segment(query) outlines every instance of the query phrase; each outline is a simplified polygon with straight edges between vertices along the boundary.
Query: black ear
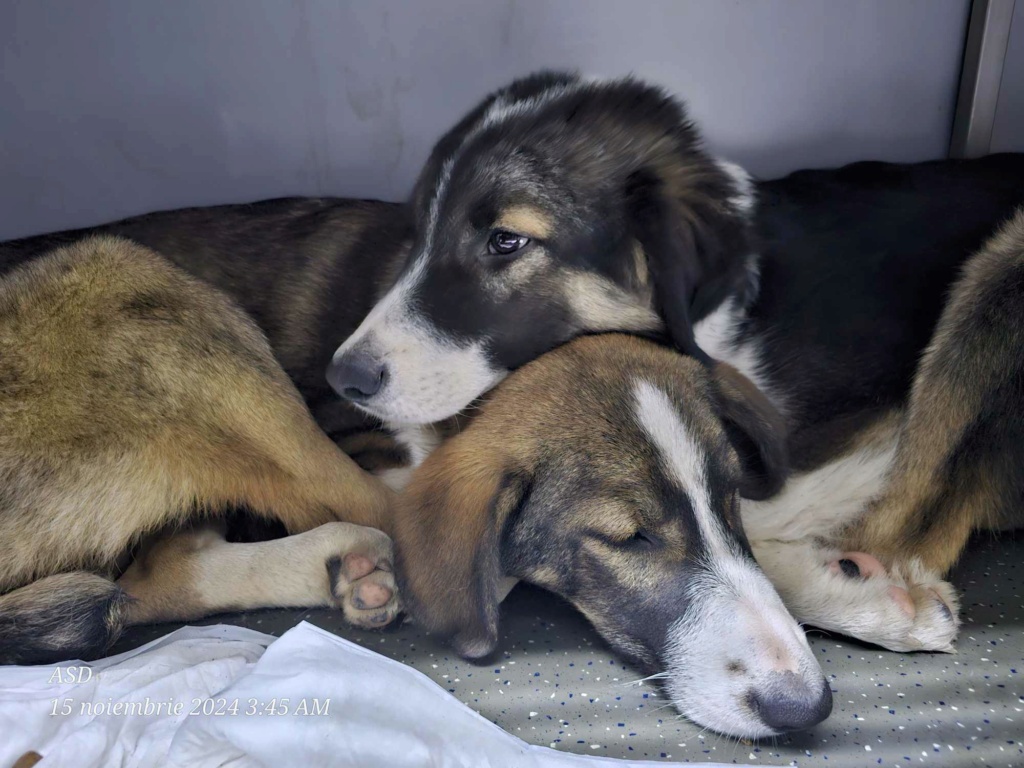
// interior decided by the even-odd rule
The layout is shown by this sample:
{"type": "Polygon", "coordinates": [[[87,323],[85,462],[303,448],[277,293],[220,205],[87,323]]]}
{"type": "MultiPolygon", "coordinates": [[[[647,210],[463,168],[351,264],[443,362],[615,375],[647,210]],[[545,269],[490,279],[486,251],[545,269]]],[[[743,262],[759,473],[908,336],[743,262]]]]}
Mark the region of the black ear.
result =
{"type": "Polygon", "coordinates": [[[491,653],[497,644],[499,603],[503,597],[501,545],[514,511],[521,507],[529,485],[525,473],[507,470],[493,445],[482,444],[471,429],[445,442],[416,471],[399,501],[392,527],[396,549],[396,572],[402,601],[415,620],[430,630],[450,639],[457,652],[465,658],[480,658],[491,653]]]}
{"type": "Polygon", "coordinates": [[[744,214],[729,201],[737,194],[734,182],[709,159],[695,154],[694,167],[676,172],[682,178],[690,177],[685,190],[671,190],[659,174],[650,168],[634,172],[628,178],[626,188],[626,208],[633,236],[640,244],[646,257],[658,310],[676,347],[707,365],[711,359],[695,344],[693,324],[711,311],[743,282],[746,269],[745,261],[750,251],[749,225],[744,214]]]}
{"type": "Polygon", "coordinates": [[[717,394],[717,409],[728,436],[739,456],[742,474],[739,485],[740,495],[753,500],[767,499],[778,492],[784,484],[789,471],[786,426],[782,416],[754,384],[730,365],[718,362],[713,366],[712,373],[717,394]]]}

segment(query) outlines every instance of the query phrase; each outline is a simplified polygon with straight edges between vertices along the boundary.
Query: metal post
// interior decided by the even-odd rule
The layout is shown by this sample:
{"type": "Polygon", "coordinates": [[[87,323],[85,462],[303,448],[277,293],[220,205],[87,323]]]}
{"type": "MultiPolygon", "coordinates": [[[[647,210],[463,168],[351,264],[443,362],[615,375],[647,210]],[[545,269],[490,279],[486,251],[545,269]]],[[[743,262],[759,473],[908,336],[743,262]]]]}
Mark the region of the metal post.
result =
{"type": "Polygon", "coordinates": [[[995,115],[1015,0],[973,0],[971,10],[956,109],[949,153],[950,157],[959,158],[979,157],[989,153],[995,115]]]}

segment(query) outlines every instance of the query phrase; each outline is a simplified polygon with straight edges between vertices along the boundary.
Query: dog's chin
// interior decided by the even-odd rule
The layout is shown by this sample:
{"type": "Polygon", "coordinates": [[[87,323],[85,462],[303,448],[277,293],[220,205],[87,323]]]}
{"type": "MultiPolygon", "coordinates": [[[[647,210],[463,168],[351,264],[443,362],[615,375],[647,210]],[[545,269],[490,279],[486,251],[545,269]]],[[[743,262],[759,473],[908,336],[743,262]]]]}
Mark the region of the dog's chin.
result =
{"type": "Polygon", "coordinates": [[[462,412],[486,390],[456,399],[421,401],[412,398],[397,396],[387,396],[367,402],[353,403],[361,411],[376,418],[389,427],[394,428],[413,426],[424,426],[439,423],[462,412]]]}
{"type": "Polygon", "coordinates": [[[458,412],[458,410],[427,408],[417,407],[417,404],[399,404],[387,399],[369,402],[351,402],[360,411],[377,419],[389,428],[399,428],[409,426],[426,426],[443,420],[458,412]]]}

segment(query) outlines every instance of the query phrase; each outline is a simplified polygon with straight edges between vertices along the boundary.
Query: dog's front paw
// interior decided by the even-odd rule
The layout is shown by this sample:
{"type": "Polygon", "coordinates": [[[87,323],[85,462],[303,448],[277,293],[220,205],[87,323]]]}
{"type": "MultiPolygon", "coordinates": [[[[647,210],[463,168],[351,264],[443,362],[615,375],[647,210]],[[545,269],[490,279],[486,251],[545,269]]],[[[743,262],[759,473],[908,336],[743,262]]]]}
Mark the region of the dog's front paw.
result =
{"type": "Polygon", "coordinates": [[[796,618],[819,628],[839,632],[896,651],[935,651],[952,652],[959,625],[957,597],[952,586],[915,563],[905,563],[886,569],[878,559],[865,553],[841,553],[809,540],[792,542],[757,542],[752,545],[757,559],[796,618]]]}
{"type": "Polygon", "coordinates": [[[957,596],[952,585],[912,561],[887,568],[874,556],[859,552],[841,553],[828,567],[832,576],[870,596],[862,611],[864,626],[854,635],[892,650],[905,651],[935,651],[952,652],[959,625],[957,596]]]}
{"type": "Polygon", "coordinates": [[[344,542],[339,553],[328,558],[327,564],[331,593],[350,624],[362,628],[379,628],[387,625],[398,615],[400,608],[397,588],[393,572],[392,542],[387,535],[374,529],[357,526],[351,527],[358,529],[358,535],[344,542]]]}

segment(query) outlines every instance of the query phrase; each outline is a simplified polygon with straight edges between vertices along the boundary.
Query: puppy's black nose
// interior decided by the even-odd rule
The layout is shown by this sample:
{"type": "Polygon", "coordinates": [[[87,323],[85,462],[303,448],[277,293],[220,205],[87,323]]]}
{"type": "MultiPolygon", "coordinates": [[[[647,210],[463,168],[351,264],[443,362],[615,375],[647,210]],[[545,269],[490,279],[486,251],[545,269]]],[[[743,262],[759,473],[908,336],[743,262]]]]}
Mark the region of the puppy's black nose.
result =
{"type": "Polygon", "coordinates": [[[327,371],[327,379],[336,392],[343,397],[354,402],[364,402],[378,393],[385,385],[387,378],[387,369],[385,364],[366,352],[356,350],[346,354],[331,363],[327,371]]]}
{"type": "Polygon", "coordinates": [[[781,732],[800,730],[814,726],[826,719],[832,711],[832,693],[827,681],[823,680],[820,688],[810,688],[801,677],[791,672],[772,673],[771,679],[758,690],[751,691],[748,700],[751,707],[768,727],[781,732]]]}

